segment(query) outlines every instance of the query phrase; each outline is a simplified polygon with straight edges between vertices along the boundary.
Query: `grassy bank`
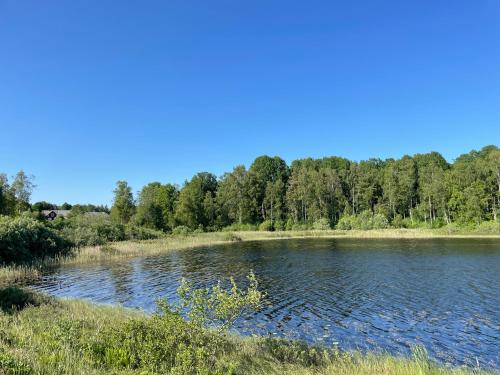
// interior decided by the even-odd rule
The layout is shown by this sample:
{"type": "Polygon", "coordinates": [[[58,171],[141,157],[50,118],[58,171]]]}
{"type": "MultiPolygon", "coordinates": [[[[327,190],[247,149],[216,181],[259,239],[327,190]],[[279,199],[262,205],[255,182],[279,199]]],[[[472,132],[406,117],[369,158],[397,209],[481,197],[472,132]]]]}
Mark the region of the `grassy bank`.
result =
{"type": "Polygon", "coordinates": [[[199,233],[182,236],[170,236],[161,239],[140,241],[124,241],[111,243],[101,246],[85,247],[75,251],[73,255],[59,258],[56,263],[63,264],[73,264],[112,260],[129,257],[160,254],[169,251],[200,247],[209,247],[227,243],[243,241],[258,241],[301,238],[332,238],[387,239],[420,239],[443,238],[500,238],[500,234],[485,234],[469,232],[450,233],[437,229],[385,229],[381,230],[351,230],[347,231],[335,230],[283,231],[269,232],[255,231],[199,233]]]}
{"type": "Polygon", "coordinates": [[[230,334],[220,334],[196,327],[174,314],[168,314],[148,316],[140,312],[119,307],[100,306],[77,300],[53,300],[28,291],[11,290],[6,296],[0,293],[0,374],[150,374],[157,373],[190,374],[401,374],[486,374],[486,371],[465,368],[447,369],[432,363],[421,350],[417,350],[412,357],[407,358],[376,354],[345,353],[306,346],[302,344],[266,338],[244,338],[230,334]],[[11,309],[12,304],[18,306],[19,310],[11,309]]]}
{"type": "Polygon", "coordinates": [[[470,231],[458,231],[450,232],[444,229],[382,229],[380,230],[350,230],[346,231],[338,230],[280,231],[273,232],[251,231],[198,233],[182,236],[177,235],[155,240],[113,242],[106,245],[86,247],[74,250],[70,255],[42,260],[29,265],[15,265],[0,267],[0,283],[16,283],[40,277],[47,268],[64,264],[74,264],[110,261],[130,257],[161,254],[168,251],[199,247],[208,247],[238,241],[258,241],[278,239],[305,238],[349,238],[372,239],[419,239],[442,238],[500,238],[500,234],[487,234],[470,231]]]}

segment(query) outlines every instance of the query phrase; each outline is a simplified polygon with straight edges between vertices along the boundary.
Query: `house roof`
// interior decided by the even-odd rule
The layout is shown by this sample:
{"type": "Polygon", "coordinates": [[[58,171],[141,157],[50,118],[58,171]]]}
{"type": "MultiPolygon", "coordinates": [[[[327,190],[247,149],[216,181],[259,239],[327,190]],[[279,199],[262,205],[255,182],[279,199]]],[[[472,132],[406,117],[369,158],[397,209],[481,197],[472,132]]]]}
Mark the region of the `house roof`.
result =
{"type": "MultiPolygon", "coordinates": [[[[71,211],[69,210],[42,210],[41,212],[44,216],[48,216],[51,212],[55,212],[56,216],[68,217],[71,211]]],[[[100,217],[105,217],[109,216],[109,214],[105,212],[85,212],[84,214],[85,216],[100,217]]]]}
{"type": "Polygon", "coordinates": [[[66,217],[69,215],[70,211],[71,210],[42,210],[41,213],[46,216],[53,212],[58,216],[66,217]]]}

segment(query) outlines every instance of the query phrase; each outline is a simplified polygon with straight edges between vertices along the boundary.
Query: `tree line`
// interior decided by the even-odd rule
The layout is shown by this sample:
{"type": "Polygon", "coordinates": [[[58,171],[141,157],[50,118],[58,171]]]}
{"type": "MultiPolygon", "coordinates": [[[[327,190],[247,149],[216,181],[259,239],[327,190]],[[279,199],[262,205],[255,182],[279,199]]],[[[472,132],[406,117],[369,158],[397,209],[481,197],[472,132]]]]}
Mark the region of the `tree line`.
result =
{"type": "Polygon", "coordinates": [[[34,183],[34,176],[28,175],[21,169],[14,177],[11,184],[6,173],[0,173],[0,215],[9,216],[18,216],[23,213],[29,211],[36,213],[46,210],[69,210],[75,216],[88,212],[100,212],[109,213],[110,211],[108,207],[104,205],[84,204],[70,204],[66,202],[61,205],[59,205],[45,201],[40,201],[30,205],[30,198],[33,190],[36,186],[34,183]]]}
{"type": "Polygon", "coordinates": [[[335,156],[318,159],[308,158],[293,161],[289,167],[281,157],[259,156],[248,169],[241,164],[218,178],[213,173],[202,172],[195,175],[180,188],[174,184],[154,182],[147,184],[134,196],[132,189],[126,181],[117,181],[111,213],[112,219],[123,224],[131,222],[137,225],[168,232],[181,225],[191,229],[216,230],[229,226],[238,229],[260,226],[260,229],[273,230],[319,228],[348,228],[371,223],[368,227],[438,227],[448,224],[477,225],[484,221],[497,221],[500,204],[500,148],[490,145],[460,156],[450,164],[440,153],[436,152],[383,160],[374,158],[358,162],[335,156]]]}

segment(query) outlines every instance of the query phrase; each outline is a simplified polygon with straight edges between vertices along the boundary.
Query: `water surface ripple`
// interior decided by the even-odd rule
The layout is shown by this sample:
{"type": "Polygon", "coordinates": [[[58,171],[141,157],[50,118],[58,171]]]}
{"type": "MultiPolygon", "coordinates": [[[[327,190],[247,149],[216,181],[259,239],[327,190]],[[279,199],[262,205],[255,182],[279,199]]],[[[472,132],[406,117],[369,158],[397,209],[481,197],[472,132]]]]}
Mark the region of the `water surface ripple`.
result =
{"type": "Polygon", "coordinates": [[[180,278],[184,277],[199,286],[213,285],[216,281],[234,276],[237,282],[244,282],[250,268],[254,270],[259,280],[261,289],[268,294],[268,302],[262,311],[247,319],[238,320],[236,328],[240,333],[270,335],[300,339],[329,346],[336,341],[342,349],[379,350],[397,354],[409,354],[413,345],[423,345],[433,358],[445,364],[474,366],[478,363],[485,367],[500,368],[500,241],[491,239],[377,240],[331,239],[301,239],[238,243],[222,246],[172,252],[157,256],[130,259],[106,264],[67,266],[55,270],[33,286],[55,296],[84,298],[103,303],[116,303],[153,312],[156,298],[165,297],[174,302],[180,278]]]}

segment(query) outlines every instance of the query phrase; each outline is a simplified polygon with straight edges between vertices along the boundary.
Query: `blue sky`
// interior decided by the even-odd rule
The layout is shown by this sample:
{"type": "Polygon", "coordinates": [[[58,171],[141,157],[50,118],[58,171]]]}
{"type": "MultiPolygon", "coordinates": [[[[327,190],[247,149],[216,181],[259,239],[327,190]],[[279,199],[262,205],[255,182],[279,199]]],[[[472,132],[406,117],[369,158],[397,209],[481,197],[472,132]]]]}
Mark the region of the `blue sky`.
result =
{"type": "Polygon", "coordinates": [[[0,0],[0,171],[11,175],[21,168],[37,177],[33,201],[110,203],[115,182],[125,178],[136,191],[150,181],[181,183],[198,171],[210,171],[218,175],[238,164],[248,165],[260,154],[281,155],[288,163],[296,158],[338,155],[358,160],[375,156],[384,158],[438,150],[449,160],[469,150],[500,143],[500,4],[499,0],[365,1],[208,1],[0,0]]]}

